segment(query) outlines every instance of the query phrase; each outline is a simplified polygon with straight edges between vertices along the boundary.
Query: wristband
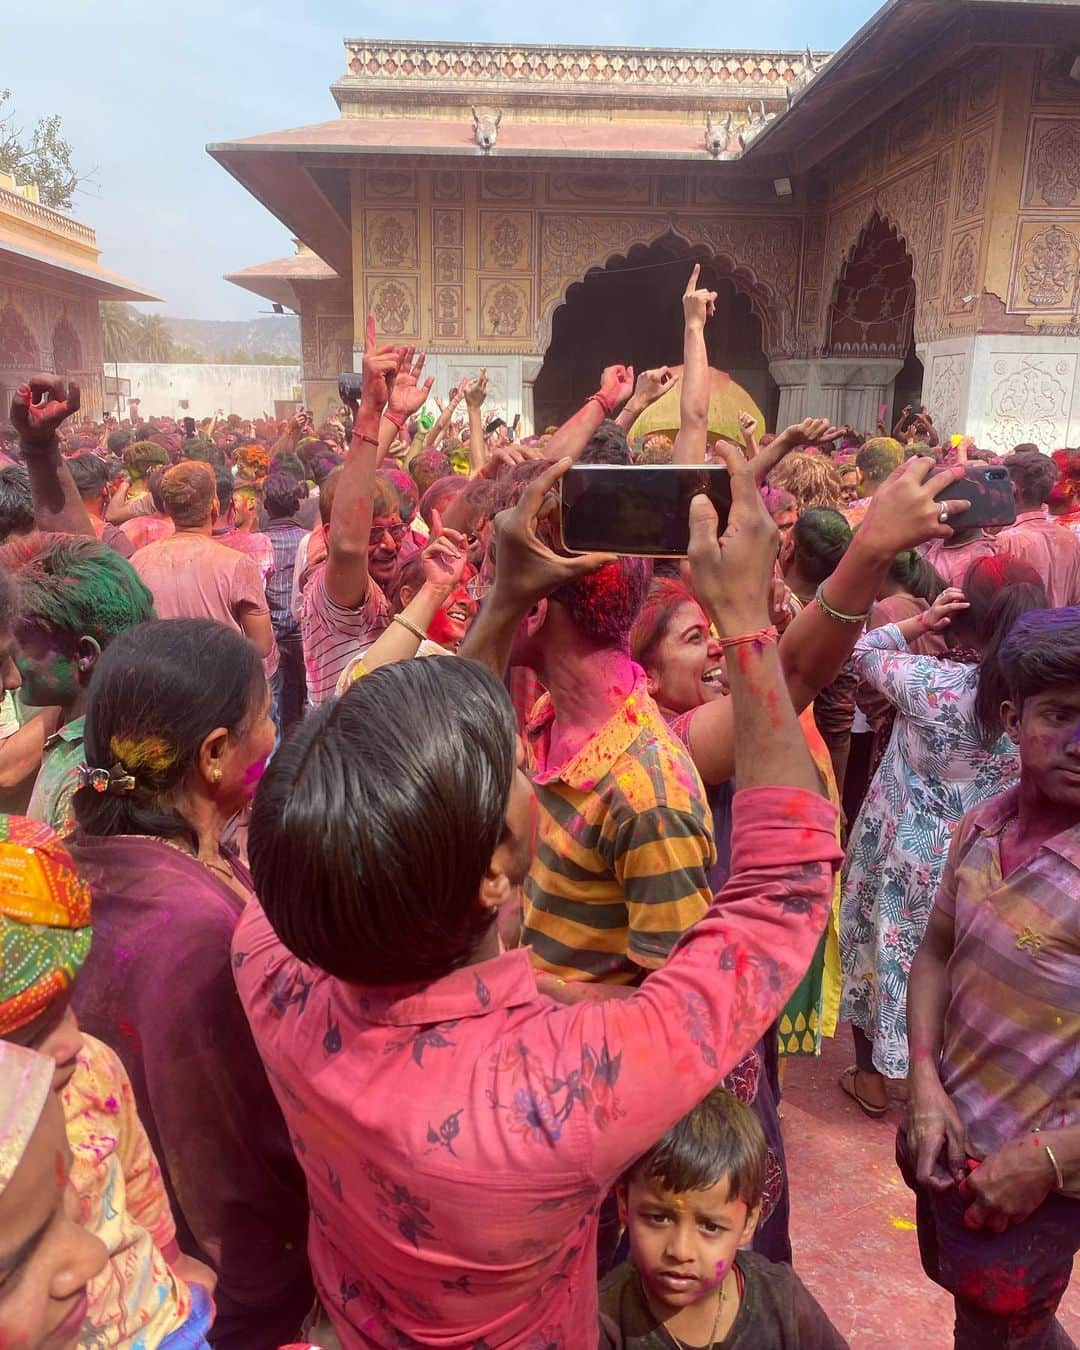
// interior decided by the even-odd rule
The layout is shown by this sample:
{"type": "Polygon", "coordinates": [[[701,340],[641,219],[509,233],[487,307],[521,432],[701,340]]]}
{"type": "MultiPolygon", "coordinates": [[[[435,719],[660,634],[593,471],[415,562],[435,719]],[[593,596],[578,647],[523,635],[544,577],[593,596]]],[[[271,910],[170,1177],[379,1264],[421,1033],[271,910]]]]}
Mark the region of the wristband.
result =
{"type": "Polygon", "coordinates": [[[815,596],[816,602],[825,615],[836,621],[847,624],[864,624],[869,617],[870,611],[857,615],[849,615],[832,608],[824,598],[824,582],[822,582],[817,589],[815,596]]]}
{"type": "Polygon", "coordinates": [[[427,640],[427,635],[400,612],[392,617],[392,621],[398,623],[421,642],[427,640]]]}
{"type": "Polygon", "coordinates": [[[407,418],[405,414],[396,414],[384,410],[382,416],[393,423],[399,432],[403,430],[405,422],[407,418]]]}
{"type": "Polygon", "coordinates": [[[378,449],[379,443],[378,439],[366,434],[355,430],[352,434],[352,439],[357,442],[370,444],[378,449]]]}
{"type": "Polygon", "coordinates": [[[611,419],[614,409],[605,396],[601,392],[596,392],[589,396],[586,402],[595,401],[599,404],[605,417],[611,419]]]}
{"type": "Polygon", "coordinates": [[[752,643],[760,647],[777,640],[779,635],[776,625],[771,625],[765,628],[732,637],[725,637],[721,636],[718,640],[722,648],[726,651],[728,647],[732,647],[752,643]]]}

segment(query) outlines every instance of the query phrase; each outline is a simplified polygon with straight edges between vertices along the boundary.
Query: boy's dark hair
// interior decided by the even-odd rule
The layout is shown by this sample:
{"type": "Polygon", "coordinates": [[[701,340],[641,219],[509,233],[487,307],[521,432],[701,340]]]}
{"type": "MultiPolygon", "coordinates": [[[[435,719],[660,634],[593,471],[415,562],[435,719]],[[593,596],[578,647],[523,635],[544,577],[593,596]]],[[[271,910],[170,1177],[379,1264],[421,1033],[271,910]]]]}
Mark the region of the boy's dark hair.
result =
{"type": "Polygon", "coordinates": [[[896,555],[887,574],[888,580],[898,585],[907,593],[932,605],[945,588],[945,583],[934,567],[915,549],[908,549],[896,555]]]}
{"type": "Polygon", "coordinates": [[[614,421],[605,419],[596,429],[579,458],[581,464],[629,465],[633,462],[631,448],[625,431],[614,421]]]}
{"type": "Polygon", "coordinates": [[[217,471],[226,467],[226,458],[223,450],[211,441],[204,440],[198,437],[186,438],[180,448],[181,457],[189,460],[207,463],[217,471]]]}
{"type": "Polygon", "coordinates": [[[1004,459],[1004,464],[1014,488],[1018,506],[1035,509],[1045,503],[1051,490],[1060,477],[1060,471],[1052,459],[1035,449],[1018,449],[1004,459]]]}
{"type": "Polygon", "coordinates": [[[504,835],[506,807],[515,771],[515,718],[501,680],[472,661],[446,658],[400,662],[375,671],[302,721],[278,749],[257,792],[250,827],[251,869],[264,911],[282,942],[296,956],[341,979],[364,985],[389,985],[437,979],[467,962],[495,915],[480,904],[478,890],[497,846],[504,835]],[[424,710],[409,736],[402,736],[402,725],[419,710],[424,710]]]}
{"type": "Polygon", "coordinates": [[[791,540],[800,570],[807,580],[816,585],[825,581],[835,570],[851,542],[852,532],[848,521],[840,511],[830,507],[815,507],[804,511],[799,515],[791,531],[791,540]]]}
{"type": "Polygon", "coordinates": [[[107,481],[107,471],[104,463],[99,456],[91,452],[82,452],[67,460],[67,466],[81,498],[96,498],[104,491],[107,481]]]}
{"type": "Polygon", "coordinates": [[[280,451],[271,458],[268,468],[268,475],[287,475],[295,479],[299,482],[306,482],[307,474],[304,463],[298,455],[289,451],[280,451]]]}
{"type": "Polygon", "coordinates": [[[1076,689],[1080,682],[1080,606],[1073,606],[1029,612],[1016,620],[1001,643],[997,658],[1004,694],[1019,710],[1026,700],[1055,689],[1076,689]]]}
{"type": "Polygon", "coordinates": [[[328,448],[324,453],[320,454],[310,459],[311,477],[319,488],[333,472],[343,464],[343,456],[328,448]]]}
{"type": "Polygon", "coordinates": [[[14,533],[27,533],[34,524],[34,511],[28,471],[22,465],[5,465],[0,470],[0,543],[14,533]]]}
{"type": "Polygon", "coordinates": [[[627,1178],[655,1180],[668,1191],[679,1193],[706,1190],[727,1179],[729,1201],[740,1200],[752,1211],[762,1202],[768,1148],[760,1122],[751,1110],[726,1089],[717,1088],[670,1129],[661,1140],[628,1169],[627,1178]]]}
{"type": "Polygon", "coordinates": [[[285,471],[271,472],[265,481],[263,488],[263,502],[268,518],[272,520],[287,519],[295,514],[301,501],[307,497],[306,482],[285,471]]]}
{"type": "Polygon", "coordinates": [[[114,455],[121,456],[126,448],[132,441],[132,433],[127,430],[119,429],[110,433],[107,438],[106,445],[109,452],[114,455]]]}

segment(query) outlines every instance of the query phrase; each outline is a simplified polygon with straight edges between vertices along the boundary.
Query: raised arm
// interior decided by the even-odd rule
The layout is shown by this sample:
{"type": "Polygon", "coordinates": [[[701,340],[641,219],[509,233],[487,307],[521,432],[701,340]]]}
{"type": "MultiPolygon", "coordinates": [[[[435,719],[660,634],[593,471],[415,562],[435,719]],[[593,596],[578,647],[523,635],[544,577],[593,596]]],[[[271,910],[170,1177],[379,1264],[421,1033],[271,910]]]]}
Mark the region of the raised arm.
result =
{"type": "MultiPolygon", "coordinates": [[[[956,467],[934,473],[931,460],[912,458],[901,465],[880,489],[838,567],[820,589],[824,605],[812,602],[793,620],[781,639],[779,655],[787,689],[797,712],[803,710],[823,688],[835,679],[863,630],[865,617],[876,599],[886,573],[897,553],[932,538],[949,537],[952,528],[941,520],[941,504],[933,500],[936,493],[963,473],[956,467]]],[[[706,784],[725,781],[734,772],[732,704],[724,699],[700,706],[691,718],[689,736],[691,753],[706,784]]],[[[753,466],[755,472],[774,455],[775,441],[758,454],[753,466]]],[[[949,515],[966,508],[961,504],[946,503],[949,515]]]]}
{"type": "Polygon", "coordinates": [[[434,448],[440,443],[452,420],[456,409],[464,396],[463,381],[450,392],[445,406],[441,407],[439,416],[428,430],[424,437],[421,448],[423,450],[434,448]]]}
{"type": "Polygon", "coordinates": [[[353,409],[353,429],[351,441],[337,486],[328,531],[328,551],[325,578],[326,591],[332,602],[354,610],[364,603],[369,589],[368,560],[380,425],[398,369],[401,352],[393,346],[376,347],[374,316],[368,315],[360,401],[353,409]]]}
{"type": "Polygon", "coordinates": [[[477,378],[469,382],[464,391],[464,395],[467,407],[469,434],[468,444],[469,448],[470,472],[474,474],[483,472],[489,461],[488,449],[483,431],[482,410],[488,389],[488,374],[484,367],[477,378]]]}
{"type": "Polygon", "coordinates": [[[744,410],[739,413],[738,418],[739,426],[743,436],[745,458],[749,461],[753,461],[759,452],[756,432],[757,428],[757,420],[754,415],[744,410]]]}
{"type": "Polygon", "coordinates": [[[684,464],[704,463],[706,452],[710,390],[709,370],[704,330],[706,320],[714,314],[717,293],[698,287],[700,264],[695,264],[683,295],[684,325],[684,360],[680,406],[680,424],[674,445],[673,462],[684,464]]]}
{"type": "Polygon", "coordinates": [[[502,678],[508,665],[513,638],[521,620],[538,601],[563,584],[594,571],[614,559],[614,555],[594,553],[567,557],[554,552],[544,540],[547,518],[556,507],[552,489],[573,462],[566,458],[544,470],[527,488],[514,508],[499,513],[494,520],[495,550],[495,581],[462,645],[459,655],[480,662],[502,678]]]}
{"type": "Polygon", "coordinates": [[[18,387],[11,405],[10,416],[17,433],[29,476],[36,523],[39,529],[95,537],[92,523],[61,454],[57,434],[60,424],[80,408],[80,390],[77,384],[69,383],[66,394],[60,383],[44,376],[33,378],[18,387]]]}
{"type": "Polygon", "coordinates": [[[600,389],[589,397],[581,408],[558,429],[545,448],[546,455],[553,459],[568,457],[572,460],[578,459],[603,420],[614,417],[618,409],[630,396],[634,387],[634,374],[632,366],[615,365],[605,369],[602,374],[600,389]]]}
{"type": "Polygon", "coordinates": [[[381,463],[394,439],[404,435],[404,429],[409,418],[422,408],[430,392],[433,382],[433,376],[420,383],[426,358],[423,353],[416,355],[414,347],[406,347],[399,354],[399,368],[390,388],[389,398],[381,419],[376,467],[381,463]]]}
{"type": "Polygon", "coordinates": [[[615,420],[618,426],[629,433],[639,416],[676,384],[680,377],[673,375],[667,365],[642,372],[637,377],[633,393],[615,420]]]}

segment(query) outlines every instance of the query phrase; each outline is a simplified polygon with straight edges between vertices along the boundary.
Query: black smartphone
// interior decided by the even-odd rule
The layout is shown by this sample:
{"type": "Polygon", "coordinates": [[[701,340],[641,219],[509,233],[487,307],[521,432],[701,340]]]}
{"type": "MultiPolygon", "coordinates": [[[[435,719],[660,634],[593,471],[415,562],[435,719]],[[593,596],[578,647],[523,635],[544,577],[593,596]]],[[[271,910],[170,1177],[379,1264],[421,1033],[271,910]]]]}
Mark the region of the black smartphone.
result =
{"type": "Polygon", "coordinates": [[[935,501],[968,500],[972,505],[966,510],[949,518],[949,523],[955,531],[976,527],[999,527],[1014,524],[1016,517],[1015,499],[1012,483],[1007,471],[1003,466],[971,461],[964,466],[964,476],[957,479],[938,494],[935,501]]]}
{"type": "Polygon", "coordinates": [[[338,387],[339,396],[344,404],[348,405],[359,402],[362,385],[362,376],[360,372],[348,371],[339,374],[338,387]]]}
{"type": "Polygon", "coordinates": [[[626,555],[661,557],[685,557],[689,541],[689,510],[692,497],[701,492],[709,496],[718,512],[720,531],[725,527],[731,504],[730,481],[726,467],[715,465],[647,465],[635,466],[574,465],[560,481],[561,519],[563,544],[569,552],[603,551],[626,555]]]}

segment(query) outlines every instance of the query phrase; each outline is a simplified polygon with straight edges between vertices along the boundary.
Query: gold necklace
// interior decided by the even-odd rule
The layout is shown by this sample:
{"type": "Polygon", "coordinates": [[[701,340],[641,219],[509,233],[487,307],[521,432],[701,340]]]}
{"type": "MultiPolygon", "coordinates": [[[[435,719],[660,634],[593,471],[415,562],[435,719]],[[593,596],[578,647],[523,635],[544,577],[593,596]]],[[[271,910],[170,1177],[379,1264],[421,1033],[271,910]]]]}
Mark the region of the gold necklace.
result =
{"type": "Polygon", "coordinates": [[[203,858],[171,839],[161,836],[154,836],[157,840],[178,851],[195,861],[199,862],[210,870],[231,882],[236,881],[236,874],[230,863],[224,858],[217,862],[203,858]]]}
{"type": "MultiPolygon", "coordinates": [[[[723,1307],[727,1300],[727,1295],[725,1288],[728,1276],[726,1276],[720,1287],[717,1309],[712,1329],[704,1350],[712,1350],[723,1311],[723,1307]]],[[[688,1350],[690,1349],[665,1326],[663,1328],[677,1350],[688,1350]]]]}

